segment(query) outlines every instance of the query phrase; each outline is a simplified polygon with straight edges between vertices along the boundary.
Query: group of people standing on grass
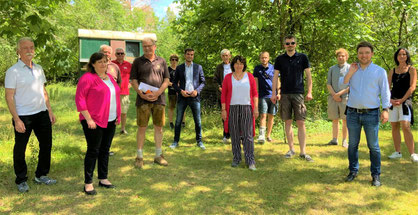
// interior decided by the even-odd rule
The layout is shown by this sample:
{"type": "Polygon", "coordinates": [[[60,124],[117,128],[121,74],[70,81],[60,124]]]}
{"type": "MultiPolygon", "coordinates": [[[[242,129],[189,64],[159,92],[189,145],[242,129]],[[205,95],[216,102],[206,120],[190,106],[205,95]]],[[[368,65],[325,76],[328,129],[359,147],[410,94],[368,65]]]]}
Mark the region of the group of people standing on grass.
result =
{"type": "MultiPolygon", "coordinates": [[[[196,145],[204,150],[200,111],[200,95],[205,83],[204,73],[201,65],[193,62],[195,52],[190,47],[184,51],[185,63],[177,66],[179,59],[178,55],[170,55],[170,67],[164,59],[156,55],[156,40],[146,37],[142,42],[143,56],[136,58],[132,65],[124,59],[125,53],[123,48],[116,48],[116,60],[111,62],[112,48],[106,45],[100,46],[100,51],[91,55],[86,72],[78,81],[75,99],[77,109],[80,113],[79,118],[87,143],[87,150],[84,162],[85,185],[82,190],[89,195],[96,195],[93,183],[93,174],[97,160],[99,186],[107,188],[115,187],[108,179],[108,166],[111,143],[118,123],[122,123],[120,134],[127,134],[126,121],[129,104],[129,89],[131,85],[137,94],[136,102],[137,124],[137,145],[135,166],[142,169],[144,165],[143,149],[148,122],[151,115],[153,120],[155,149],[154,163],[167,167],[168,163],[163,155],[162,144],[166,102],[165,91],[169,87],[169,114],[170,126],[174,131],[174,139],[169,148],[175,149],[179,146],[181,130],[184,125],[184,112],[188,105],[192,111],[195,127],[196,145]],[[174,108],[177,107],[175,123],[173,123],[174,108]]],[[[223,141],[227,144],[231,140],[233,157],[231,167],[238,167],[241,161],[241,143],[244,149],[244,160],[250,170],[256,170],[254,152],[255,121],[260,115],[260,121],[258,142],[272,141],[271,133],[275,115],[278,111],[285,124],[285,132],[289,147],[285,157],[290,158],[295,155],[292,122],[296,120],[300,149],[299,158],[313,163],[313,158],[306,153],[306,108],[304,101],[312,100],[312,80],[310,62],[305,54],[296,52],[297,42],[295,37],[291,35],[284,38],[283,43],[286,52],[275,59],[274,65],[269,64],[269,52],[261,52],[259,57],[261,64],[255,67],[253,73],[247,72],[247,63],[245,57],[238,55],[231,59],[231,52],[225,49],[221,51],[222,63],[217,66],[214,79],[218,86],[218,95],[223,125],[223,141]],[[307,90],[304,83],[306,75],[307,90]]],[[[415,152],[413,137],[410,126],[414,122],[412,106],[412,95],[416,87],[417,73],[412,64],[409,52],[403,48],[399,48],[394,55],[396,66],[387,75],[385,70],[372,62],[373,46],[367,42],[362,42],[357,45],[358,63],[348,64],[348,52],[344,49],[337,49],[336,56],[338,64],[331,67],[328,72],[327,87],[329,92],[328,105],[328,114],[333,123],[333,138],[328,144],[337,146],[339,119],[343,120],[343,135],[342,146],[348,148],[349,174],[345,180],[350,181],[354,180],[359,170],[358,148],[362,126],[365,132],[370,155],[372,182],[372,186],[380,186],[380,163],[381,157],[378,139],[379,119],[384,123],[391,121],[395,152],[388,157],[393,159],[402,157],[400,147],[400,127],[403,131],[405,140],[413,162],[418,162],[418,156],[415,152]]],[[[56,122],[45,86],[46,80],[42,67],[32,62],[35,52],[33,39],[24,36],[17,43],[18,62],[7,70],[5,81],[6,101],[11,114],[15,137],[15,143],[13,151],[13,161],[18,191],[25,192],[29,191],[25,151],[32,129],[39,142],[38,164],[34,181],[40,184],[52,185],[58,181],[47,176],[50,170],[52,139],[52,125],[56,122]]]]}

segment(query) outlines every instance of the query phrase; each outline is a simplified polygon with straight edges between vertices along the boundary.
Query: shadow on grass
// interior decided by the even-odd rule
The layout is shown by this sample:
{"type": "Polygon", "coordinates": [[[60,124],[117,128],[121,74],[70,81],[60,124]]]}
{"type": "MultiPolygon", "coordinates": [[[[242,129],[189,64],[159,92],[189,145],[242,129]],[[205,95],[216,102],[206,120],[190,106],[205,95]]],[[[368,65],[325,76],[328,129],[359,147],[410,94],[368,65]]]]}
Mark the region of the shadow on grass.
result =
{"type": "MultiPolygon", "coordinates": [[[[374,202],[370,199],[389,198],[381,192],[368,194],[366,202],[349,204],[332,202],[332,197],[339,198],[341,194],[354,195],[370,189],[369,175],[360,177],[353,183],[343,183],[342,181],[347,172],[346,167],[332,168],[326,163],[310,163],[297,159],[286,159],[275,150],[266,150],[266,146],[258,146],[255,153],[258,171],[252,172],[242,165],[237,168],[230,167],[232,156],[230,145],[223,145],[210,142],[207,150],[203,151],[195,146],[194,142],[182,144],[177,150],[164,149],[169,164],[168,168],[152,164],[154,147],[151,141],[146,141],[145,167],[141,171],[133,167],[135,152],[135,135],[123,136],[116,136],[113,146],[117,154],[109,159],[109,178],[117,187],[114,191],[98,188],[96,179],[95,184],[99,194],[95,197],[86,196],[82,193],[83,179],[83,160],[85,151],[81,149],[85,142],[83,134],[76,134],[80,141],[69,145],[56,146],[54,150],[69,157],[54,162],[52,175],[59,179],[59,183],[53,186],[39,186],[30,181],[31,190],[28,194],[18,195],[13,183],[2,183],[4,192],[15,204],[4,207],[3,212],[42,213],[54,212],[63,213],[102,213],[106,214],[119,213],[160,213],[185,214],[198,213],[202,214],[215,213],[237,214],[242,213],[309,213],[326,208],[328,212],[336,211],[350,213],[363,213],[365,207],[371,209],[388,210],[392,209],[381,202],[374,202]]],[[[327,157],[334,157],[339,162],[346,159],[346,152],[330,149],[331,150],[317,154],[318,161],[327,157]]],[[[384,185],[408,192],[412,192],[408,185],[414,184],[414,178],[397,184],[385,183],[382,175],[384,185]]],[[[367,147],[361,147],[360,154],[361,170],[368,171],[367,166],[369,165],[367,147]]],[[[385,171],[392,175],[400,169],[396,163],[385,164],[385,171]]],[[[319,146],[313,143],[312,148],[319,146]]],[[[397,177],[390,180],[396,181],[397,177]]],[[[8,176],[7,181],[12,179],[8,176]]]]}
{"type": "MultiPolygon", "coordinates": [[[[220,120],[210,118],[214,116],[202,116],[203,138],[207,150],[203,151],[195,145],[194,123],[191,119],[191,112],[187,112],[186,128],[182,130],[180,147],[174,150],[168,148],[173,139],[173,132],[167,125],[164,129],[163,149],[170,166],[164,167],[153,164],[155,146],[154,146],[152,126],[148,128],[144,150],[145,167],[141,170],[134,168],[134,159],[136,155],[136,136],[135,109],[132,103],[128,113],[128,135],[118,135],[117,131],[111,148],[116,154],[109,159],[109,180],[116,185],[117,189],[106,189],[97,187],[98,179],[93,180],[98,193],[96,197],[86,196],[82,191],[84,178],[83,167],[86,145],[81,126],[71,101],[58,107],[64,110],[54,130],[54,138],[53,155],[50,177],[58,179],[58,184],[51,186],[37,185],[32,182],[35,165],[31,164],[28,171],[30,191],[25,194],[17,194],[12,164],[3,158],[0,159],[0,192],[3,196],[0,200],[0,213],[29,213],[33,214],[50,213],[75,214],[253,214],[313,214],[330,213],[343,214],[386,213],[390,213],[398,203],[404,201],[400,196],[412,196],[417,189],[417,167],[405,159],[398,161],[388,161],[386,157],[393,149],[391,144],[382,144],[382,187],[376,188],[370,186],[369,159],[368,148],[363,140],[360,144],[360,174],[353,183],[344,183],[343,181],[348,172],[347,150],[339,146],[324,147],[322,140],[315,135],[308,138],[308,152],[315,159],[315,163],[309,163],[297,158],[286,159],[282,156],[289,148],[280,140],[262,145],[255,144],[256,172],[248,171],[243,163],[237,168],[230,167],[232,159],[231,146],[222,144],[222,132],[220,120]]],[[[383,136],[381,142],[390,141],[390,137],[383,136]]],[[[72,96],[71,92],[64,96],[72,96]]],[[[299,146],[294,145],[298,152],[299,146]]],[[[132,102],[135,96],[131,94],[132,102]]]]}

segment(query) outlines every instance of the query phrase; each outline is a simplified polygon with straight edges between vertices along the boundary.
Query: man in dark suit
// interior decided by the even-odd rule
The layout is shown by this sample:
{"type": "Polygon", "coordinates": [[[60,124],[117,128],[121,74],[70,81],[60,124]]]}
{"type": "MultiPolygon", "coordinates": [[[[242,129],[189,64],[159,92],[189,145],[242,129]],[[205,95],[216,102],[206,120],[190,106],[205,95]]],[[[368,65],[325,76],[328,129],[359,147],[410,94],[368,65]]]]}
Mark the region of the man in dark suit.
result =
{"type": "Polygon", "coordinates": [[[177,111],[175,127],[175,131],[174,140],[170,148],[174,149],[179,146],[180,135],[181,131],[181,124],[184,113],[188,105],[191,109],[192,110],[195,127],[197,146],[204,150],[206,149],[203,143],[202,143],[200,107],[200,93],[203,88],[205,84],[205,80],[203,70],[201,65],[193,63],[194,55],[194,50],[188,47],[185,51],[185,60],[186,62],[178,66],[174,77],[173,86],[175,90],[178,94],[177,107],[177,111]]]}

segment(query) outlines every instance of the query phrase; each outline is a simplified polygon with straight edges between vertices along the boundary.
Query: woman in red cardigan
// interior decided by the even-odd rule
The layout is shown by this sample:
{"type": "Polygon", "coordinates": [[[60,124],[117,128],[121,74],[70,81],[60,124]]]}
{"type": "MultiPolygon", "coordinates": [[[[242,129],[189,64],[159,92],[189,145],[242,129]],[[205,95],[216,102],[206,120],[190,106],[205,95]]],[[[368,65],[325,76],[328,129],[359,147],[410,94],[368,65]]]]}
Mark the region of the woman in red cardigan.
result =
{"type": "Polygon", "coordinates": [[[239,55],[234,57],[231,63],[231,67],[232,73],[225,76],[222,86],[221,102],[222,108],[222,117],[224,121],[225,132],[229,132],[231,136],[231,140],[233,157],[232,167],[237,167],[241,161],[241,137],[244,150],[245,161],[250,170],[256,170],[255,164],[254,153],[255,120],[258,116],[258,95],[255,80],[252,74],[246,71],[247,66],[245,58],[239,55]]]}

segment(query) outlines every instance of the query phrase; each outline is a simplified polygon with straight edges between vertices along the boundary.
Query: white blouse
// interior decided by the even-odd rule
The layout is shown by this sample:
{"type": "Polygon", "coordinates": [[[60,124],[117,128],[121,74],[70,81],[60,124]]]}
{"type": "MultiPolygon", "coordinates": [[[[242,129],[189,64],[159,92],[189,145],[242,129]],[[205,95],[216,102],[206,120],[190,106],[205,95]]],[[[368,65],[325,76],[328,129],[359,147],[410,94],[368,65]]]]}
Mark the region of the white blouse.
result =
{"type": "Polygon", "coordinates": [[[250,82],[247,74],[246,72],[241,80],[236,80],[234,76],[232,74],[232,93],[230,105],[251,105],[250,88],[250,82]]]}

